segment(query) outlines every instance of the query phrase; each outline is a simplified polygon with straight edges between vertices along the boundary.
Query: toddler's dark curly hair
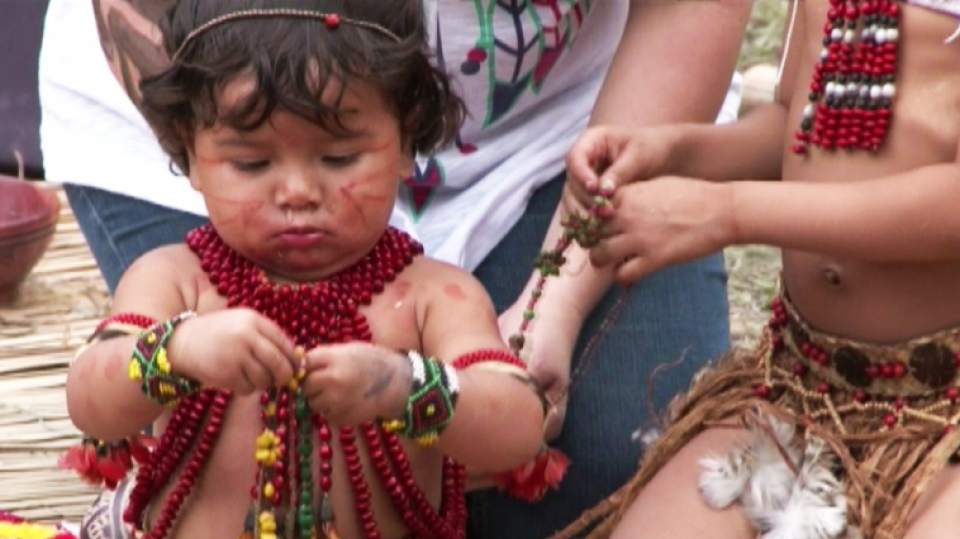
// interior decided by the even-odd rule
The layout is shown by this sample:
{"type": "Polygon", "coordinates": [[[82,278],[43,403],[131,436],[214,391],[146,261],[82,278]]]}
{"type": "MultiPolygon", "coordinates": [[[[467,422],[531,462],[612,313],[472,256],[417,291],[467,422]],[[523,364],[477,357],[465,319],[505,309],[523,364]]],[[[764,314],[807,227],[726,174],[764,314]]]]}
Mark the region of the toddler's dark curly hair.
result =
{"type": "Polygon", "coordinates": [[[179,0],[160,23],[166,49],[171,58],[193,30],[220,16],[243,10],[293,9],[336,14],[340,17],[380,25],[399,38],[399,43],[384,32],[344,22],[330,29],[320,20],[275,16],[238,19],[211,27],[189,41],[168,69],[141,82],[142,112],[176,166],[183,172],[189,174],[188,154],[196,130],[219,123],[241,131],[259,128],[279,106],[332,132],[345,132],[338,103],[345,85],[356,81],[376,87],[386,104],[396,113],[407,145],[414,152],[429,153],[453,141],[464,117],[464,103],[452,91],[448,77],[431,64],[420,0],[179,0]],[[257,84],[251,94],[226,110],[218,104],[218,96],[228,83],[249,75],[257,84]],[[337,100],[322,102],[319,96],[332,82],[339,91],[337,100]]]}

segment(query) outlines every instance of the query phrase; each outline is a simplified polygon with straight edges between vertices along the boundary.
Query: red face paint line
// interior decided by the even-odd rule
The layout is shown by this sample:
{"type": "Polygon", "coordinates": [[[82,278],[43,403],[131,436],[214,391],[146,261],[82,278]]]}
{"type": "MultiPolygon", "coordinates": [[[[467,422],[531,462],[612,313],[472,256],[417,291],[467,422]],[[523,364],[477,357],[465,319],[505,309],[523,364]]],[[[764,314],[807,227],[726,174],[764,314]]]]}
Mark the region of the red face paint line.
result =
{"type": "Polygon", "coordinates": [[[204,193],[205,198],[215,201],[220,205],[224,207],[234,206],[237,211],[231,215],[226,215],[221,209],[219,222],[222,224],[228,224],[240,220],[242,223],[249,224],[249,217],[256,214],[266,203],[262,200],[242,200],[219,196],[208,193],[204,193]]]}

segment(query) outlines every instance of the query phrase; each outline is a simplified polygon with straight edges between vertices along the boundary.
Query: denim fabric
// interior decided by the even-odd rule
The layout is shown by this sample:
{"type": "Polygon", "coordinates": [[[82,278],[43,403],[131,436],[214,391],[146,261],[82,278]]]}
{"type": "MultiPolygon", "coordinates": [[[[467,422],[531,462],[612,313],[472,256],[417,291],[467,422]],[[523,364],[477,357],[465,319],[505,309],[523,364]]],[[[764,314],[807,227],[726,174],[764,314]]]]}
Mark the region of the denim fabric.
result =
{"type": "Polygon", "coordinates": [[[206,222],[207,218],[153,204],[145,201],[90,187],[66,184],[65,189],[68,200],[111,294],[114,292],[122,274],[130,264],[143,254],[157,247],[183,241],[186,232],[206,222]]]}
{"type": "MultiPolygon", "coordinates": [[[[566,453],[573,461],[559,490],[549,492],[543,500],[532,504],[489,490],[470,494],[469,539],[542,539],[565,526],[625,482],[636,469],[641,446],[630,438],[638,428],[651,426],[654,419],[647,401],[651,396],[654,409],[660,411],[676,393],[686,388],[693,373],[711,358],[726,350],[729,344],[725,270],[720,252],[699,260],[665,269],[650,275],[629,287],[629,300],[570,393],[570,401],[563,430],[554,445],[566,453]],[[652,395],[648,395],[648,379],[656,366],[682,359],[677,366],[661,369],[653,381],[652,395]]],[[[492,296],[498,311],[506,308],[518,297],[531,273],[533,261],[559,199],[563,181],[559,177],[536,192],[522,219],[475,272],[492,296]]],[[[601,301],[585,325],[575,351],[574,370],[580,354],[625,289],[614,286],[601,301]]]]}

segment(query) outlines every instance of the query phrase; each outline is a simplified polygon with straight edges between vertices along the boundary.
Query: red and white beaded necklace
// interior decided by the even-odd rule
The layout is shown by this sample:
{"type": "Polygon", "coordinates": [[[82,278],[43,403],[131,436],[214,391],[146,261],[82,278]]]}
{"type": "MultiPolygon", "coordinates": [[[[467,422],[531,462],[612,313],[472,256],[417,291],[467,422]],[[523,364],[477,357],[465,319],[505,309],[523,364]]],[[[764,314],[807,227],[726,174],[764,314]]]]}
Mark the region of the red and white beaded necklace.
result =
{"type": "Polygon", "coordinates": [[[830,0],[830,7],[824,29],[823,46],[810,83],[809,103],[804,107],[799,129],[794,136],[796,142],[792,148],[795,153],[805,154],[811,145],[830,150],[837,148],[876,151],[881,147],[889,129],[892,102],[895,95],[895,79],[899,33],[900,8],[894,0],[830,0]]]}

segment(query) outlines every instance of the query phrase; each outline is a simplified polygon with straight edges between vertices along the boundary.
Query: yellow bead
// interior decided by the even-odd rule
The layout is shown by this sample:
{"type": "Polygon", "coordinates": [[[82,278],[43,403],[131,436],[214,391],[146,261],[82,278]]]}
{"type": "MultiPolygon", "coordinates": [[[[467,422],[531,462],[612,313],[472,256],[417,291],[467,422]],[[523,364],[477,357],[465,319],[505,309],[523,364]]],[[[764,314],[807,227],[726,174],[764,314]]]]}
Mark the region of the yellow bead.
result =
{"type": "Polygon", "coordinates": [[[156,353],[156,358],[157,366],[161,372],[166,373],[170,373],[171,368],[167,358],[166,348],[162,348],[156,353]]]}
{"type": "Polygon", "coordinates": [[[134,380],[138,380],[142,378],[142,372],[139,363],[135,359],[131,359],[128,364],[128,378],[134,380]]]}
{"type": "Polygon", "coordinates": [[[273,484],[272,483],[268,483],[263,487],[263,492],[264,496],[268,498],[272,498],[275,492],[275,488],[273,484]]]}
{"type": "Polygon", "coordinates": [[[435,405],[431,404],[429,404],[426,409],[425,412],[428,417],[435,415],[436,409],[435,405]]]}
{"type": "Polygon", "coordinates": [[[416,443],[422,446],[428,446],[434,444],[438,439],[438,435],[435,433],[428,433],[430,434],[425,434],[414,439],[416,443]]]}
{"type": "Polygon", "coordinates": [[[390,420],[384,420],[381,422],[381,426],[385,431],[390,432],[396,432],[404,428],[404,421],[396,419],[392,419],[390,420]]]}

